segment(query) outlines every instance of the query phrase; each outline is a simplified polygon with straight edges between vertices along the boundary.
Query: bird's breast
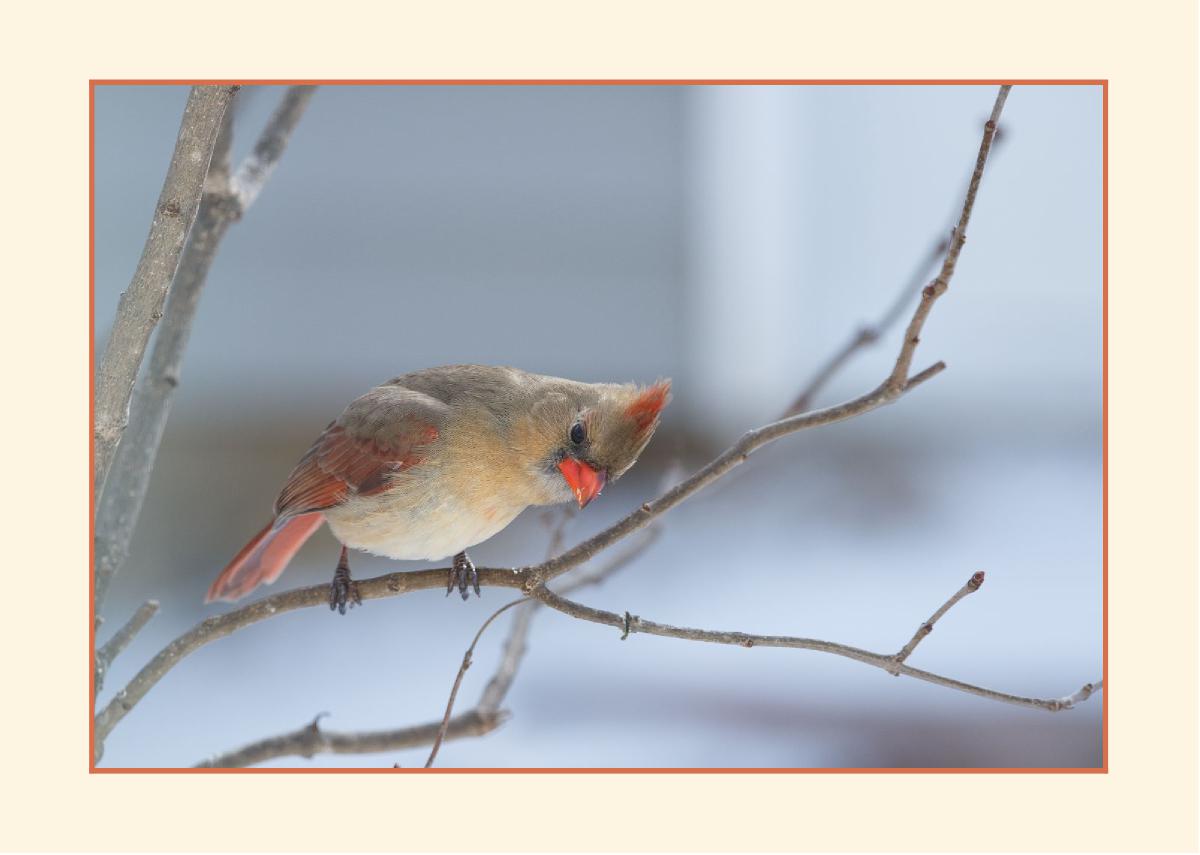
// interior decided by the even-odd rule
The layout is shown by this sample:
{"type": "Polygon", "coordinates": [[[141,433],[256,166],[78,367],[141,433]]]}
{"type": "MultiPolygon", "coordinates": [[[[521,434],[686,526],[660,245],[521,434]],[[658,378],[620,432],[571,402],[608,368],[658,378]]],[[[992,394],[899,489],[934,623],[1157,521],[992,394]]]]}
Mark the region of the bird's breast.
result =
{"type": "Polygon", "coordinates": [[[437,560],[453,555],[489,538],[507,526],[526,506],[506,501],[501,496],[485,498],[461,495],[432,479],[408,479],[391,489],[372,496],[357,496],[324,513],[335,535],[347,546],[398,560],[437,560]]]}

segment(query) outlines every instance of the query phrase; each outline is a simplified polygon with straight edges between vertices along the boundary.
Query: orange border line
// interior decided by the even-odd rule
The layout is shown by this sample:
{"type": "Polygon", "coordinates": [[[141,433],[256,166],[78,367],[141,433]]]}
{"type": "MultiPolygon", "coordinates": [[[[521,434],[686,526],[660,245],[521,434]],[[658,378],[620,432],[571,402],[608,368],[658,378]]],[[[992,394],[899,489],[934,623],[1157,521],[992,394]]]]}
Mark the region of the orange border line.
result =
{"type": "Polygon", "coordinates": [[[368,85],[491,86],[535,85],[594,86],[765,85],[818,85],[841,86],[883,85],[888,86],[937,85],[941,86],[994,85],[1094,85],[1107,87],[1106,79],[1016,79],[994,78],[941,80],[917,78],[909,79],[777,79],[730,78],[662,79],[553,79],[519,78],[504,79],[446,78],[423,79],[409,78],[385,79],[220,79],[114,79],[91,79],[91,85],[144,85],[148,86],[193,85],[351,85],[364,86],[368,85]]]}
{"type": "Polygon", "coordinates": [[[994,767],[828,767],[700,768],[678,767],[649,768],[627,767],[500,767],[454,768],[331,767],[263,768],[186,768],[102,767],[89,770],[96,774],[387,774],[448,774],[661,774],[670,775],[693,774],[701,775],[720,774],[749,775],[772,774],[1068,774],[1106,774],[1108,769],[1101,767],[994,767]]]}
{"type": "MultiPolygon", "coordinates": [[[[88,686],[88,759],[89,771],[94,772],[95,742],[94,723],[95,705],[95,592],[94,583],[95,551],[94,532],[95,516],[94,453],[94,383],[89,382],[89,421],[88,458],[89,462],[88,495],[88,545],[89,559],[87,580],[88,600],[88,625],[89,645],[87,662],[88,686]]],[[[89,111],[89,323],[88,337],[89,380],[95,376],[95,127],[95,82],[90,82],[88,91],[89,111]]]]}
{"type": "MultiPolygon", "coordinates": [[[[95,504],[89,475],[89,565],[86,572],[89,595],[88,702],[88,771],[92,774],[577,774],[1103,774],[1109,773],[1108,563],[1108,79],[949,79],[882,79],[666,79],[658,80],[590,79],[405,79],[383,80],[337,79],[182,80],[98,79],[89,80],[89,377],[95,377],[95,91],[97,86],[130,85],[153,86],[180,85],[482,85],[658,86],[705,85],[1002,85],[1094,85],[1102,87],[1102,619],[1102,764],[1098,767],[1009,767],[981,768],[906,767],[790,768],[540,768],[388,768],[316,767],[217,769],[198,768],[96,767],[94,763],[94,685],[95,611],[93,573],[95,504]]],[[[89,471],[95,465],[91,426],[94,422],[94,387],[89,383],[89,471]]]]}
{"type": "Polygon", "coordinates": [[[1109,741],[1108,737],[1110,684],[1109,680],[1108,631],[1108,609],[1109,605],[1108,586],[1109,556],[1108,549],[1108,401],[1108,288],[1109,284],[1108,249],[1109,206],[1108,201],[1108,156],[1109,152],[1108,131],[1109,114],[1108,101],[1109,88],[1106,80],[1102,88],[1102,677],[1103,681],[1102,702],[1102,768],[1106,773],[1109,768],[1109,741]]]}

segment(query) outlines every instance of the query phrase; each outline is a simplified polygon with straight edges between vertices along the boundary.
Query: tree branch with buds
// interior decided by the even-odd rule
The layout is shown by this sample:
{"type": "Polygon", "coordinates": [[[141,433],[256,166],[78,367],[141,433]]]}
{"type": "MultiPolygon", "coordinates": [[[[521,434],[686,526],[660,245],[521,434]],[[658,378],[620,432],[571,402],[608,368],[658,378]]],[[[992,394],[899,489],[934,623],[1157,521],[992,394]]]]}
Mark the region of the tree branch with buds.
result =
{"type": "MultiPolygon", "coordinates": [[[[1054,712],[1071,708],[1077,700],[1085,699],[1102,686],[1100,682],[1086,684],[1076,697],[1049,699],[1020,696],[982,687],[908,666],[903,661],[917,644],[911,642],[895,654],[878,653],[831,641],[791,636],[762,635],[738,631],[709,630],[675,626],[654,622],[626,612],[622,615],[589,607],[554,593],[539,582],[527,589],[528,596],[555,610],[581,620],[608,625],[622,630],[621,641],[637,633],[701,642],[746,647],[778,647],[808,650],[840,656],[880,668],[896,676],[902,675],[996,701],[1054,712]]],[[[960,590],[923,626],[932,629],[932,623],[966,595],[960,590]]],[[[917,641],[923,636],[919,629],[917,641]]],[[[972,579],[981,578],[978,572],[972,579]]]]}

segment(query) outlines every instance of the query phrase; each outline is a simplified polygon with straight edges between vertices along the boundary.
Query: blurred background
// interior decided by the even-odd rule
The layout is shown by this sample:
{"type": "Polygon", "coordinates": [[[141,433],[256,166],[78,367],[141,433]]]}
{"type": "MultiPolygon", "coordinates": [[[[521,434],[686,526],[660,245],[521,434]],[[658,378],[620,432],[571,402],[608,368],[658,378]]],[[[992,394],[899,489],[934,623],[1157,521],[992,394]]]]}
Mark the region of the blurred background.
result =
{"type": "MultiPolygon", "coordinates": [[[[102,704],[168,640],[229,604],[202,605],[210,581],[262,523],[294,462],[349,401],[376,383],[419,367],[454,362],[498,363],[587,381],[674,380],[674,399],[640,464],[568,524],[568,544],[588,536],[656,494],[673,465],[693,470],[748,429],[774,418],[855,330],[882,315],[955,219],[996,89],[989,86],[381,86],[320,88],[262,196],[227,236],[201,300],[171,418],[130,556],[105,605],[101,643],[149,596],[163,609],[110,671],[102,704]]],[[[800,433],[759,452],[729,478],[668,514],[654,547],[603,585],[575,595],[587,604],[673,624],[816,637],[891,652],[977,569],[988,573],[984,589],[952,610],[908,661],[915,666],[1011,693],[1057,698],[1102,674],[1102,92],[1098,86],[1016,86],[1009,99],[954,283],[927,323],[914,368],[944,359],[949,370],[894,405],[850,422],[800,433]]],[[[543,610],[535,620],[527,656],[505,705],[513,717],[493,734],[443,745],[438,765],[553,767],[1084,767],[1101,765],[1101,698],[1056,715],[993,703],[817,652],[737,649],[620,633],[543,610]]],[[[343,618],[315,608],[274,618],[205,647],[171,672],[108,738],[103,766],[183,766],[331,713],[321,724],[339,732],[438,721],[463,653],[480,623],[515,593],[488,588],[467,604],[432,591],[367,604],[343,618]]],[[[95,315],[99,350],[137,261],[179,126],[187,88],[98,86],[95,97],[95,315]]],[[[470,554],[481,565],[512,566],[541,560],[549,537],[542,509],[533,509],[470,554]]],[[[873,388],[891,369],[899,328],[840,372],[815,403],[829,405],[873,388]]],[[[248,150],[282,90],[248,86],[236,98],[234,163],[248,150]]],[[[272,590],[328,581],[338,556],[333,536],[322,529],[272,590]]],[[[482,639],[456,708],[467,711],[489,678],[508,629],[505,616],[482,639]]],[[[271,766],[421,766],[428,749],[373,755],[281,759],[271,766]]],[[[360,579],[406,566],[361,553],[351,564],[360,579]]]]}

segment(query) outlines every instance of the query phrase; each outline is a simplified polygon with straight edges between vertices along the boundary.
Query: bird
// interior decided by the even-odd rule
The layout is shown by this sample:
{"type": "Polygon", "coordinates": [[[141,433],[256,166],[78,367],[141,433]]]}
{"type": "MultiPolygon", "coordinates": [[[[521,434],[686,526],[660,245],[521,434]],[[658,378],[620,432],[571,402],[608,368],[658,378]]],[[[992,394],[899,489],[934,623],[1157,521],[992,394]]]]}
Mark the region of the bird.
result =
{"type": "Polygon", "coordinates": [[[579,382],[501,366],[449,365],[418,370],[391,379],[355,399],[325,429],[294,468],[275,501],[273,518],[237,553],[208,589],[206,601],[235,601],[278,578],[305,542],[326,522],[342,546],[329,593],[330,608],[342,613],[362,601],[349,569],[349,548],[400,560],[439,560],[453,555],[446,596],[456,587],[465,601],[471,588],[480,596],[477,569],[465,551],[501,531],[527,507],[575,501],[583,509],[633,465],[654,434],[671,393],[669,378],[647,385],[579,382]]]}

